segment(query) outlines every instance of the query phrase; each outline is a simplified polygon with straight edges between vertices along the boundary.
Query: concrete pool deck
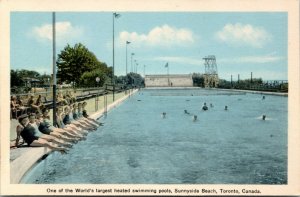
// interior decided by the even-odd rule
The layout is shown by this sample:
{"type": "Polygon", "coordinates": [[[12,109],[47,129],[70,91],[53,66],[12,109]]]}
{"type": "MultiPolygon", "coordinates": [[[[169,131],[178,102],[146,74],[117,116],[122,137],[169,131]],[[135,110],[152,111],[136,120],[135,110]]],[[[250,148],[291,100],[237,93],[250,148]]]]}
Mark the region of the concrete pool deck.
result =
{"type": "MultiPolygon", "coordinates": [[[[27,147],[23,147],[12,149],[10,149],[10,183],[13,184],[18,184],[24,176],[37,162],[45,157],[45,155],[50,154],[51,152],[48,148],[42,147],[29,147],[25,146],[27,147]]],[[[111,110],[119,105],[125,100],[138,91],[139,90],[133,90],[133,92],[129,94],[124,94],[124,93],[117,95],[116,96],[116,100],[113,102],[108,100],[107,111],[111,110]]],[[[105,111],[104,107],[100,107],[100,109],[92,114],[90,114],[90,117],[95,119],[103,115],[105,111]]],[[[11,131],[12,135],[15,135],[15,129],[17,122],[16,120],[13,120],[11,124],[11,131]]],[[[89,102],[94,102],[94,99],[90,100],[92,101],[87,101],[89,106],[89,102]]]]}

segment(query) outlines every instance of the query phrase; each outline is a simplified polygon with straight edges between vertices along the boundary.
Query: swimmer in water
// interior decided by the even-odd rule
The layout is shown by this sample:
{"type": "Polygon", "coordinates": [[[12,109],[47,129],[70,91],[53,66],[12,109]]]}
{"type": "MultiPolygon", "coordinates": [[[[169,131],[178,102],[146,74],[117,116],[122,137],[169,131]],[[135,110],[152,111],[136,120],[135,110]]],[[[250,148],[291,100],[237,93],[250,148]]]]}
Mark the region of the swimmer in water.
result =
{"type": "Polygon", "coordinates": [[[191,114],[186,110],[184,110],[185,115],[186,114],[191,114]]]}
{"type": "Polygon", "coordinates": [[[166,112],[163,112],[162,115],[163,118],[166,118],[166,112]]]}
{"type": "Polygon", "coordinates": [[[212,103],[210,103],[210,107],[213,108],[214,107],[212,103]]]}
{"type": "Polygon", "coordinates": [[[265,98],[265,96],[263,96],[262,99],[263,101],[265,98]]]}
{"type": "Polygon", "coordinates": [[[228,110],[228,106],[225,106],[224,110],[228,110]]]}
{"type": "Polygon", "coordinates": [[[206,103],[204,103],[204,107],[203,105],[202,110],[206,111],[207,109],[208,111],[208,106],[207,108],[206,103]]]}
{"type": "Polygon", "coordinates": [[[197,121],[197,115],[193,115],[193,120],[194,122],[197,121]]]}
{"type": "Polygon", "coordinates": [[[265,120],[266,119],[266,115],[262,115],[262,120],[265,120]]]}

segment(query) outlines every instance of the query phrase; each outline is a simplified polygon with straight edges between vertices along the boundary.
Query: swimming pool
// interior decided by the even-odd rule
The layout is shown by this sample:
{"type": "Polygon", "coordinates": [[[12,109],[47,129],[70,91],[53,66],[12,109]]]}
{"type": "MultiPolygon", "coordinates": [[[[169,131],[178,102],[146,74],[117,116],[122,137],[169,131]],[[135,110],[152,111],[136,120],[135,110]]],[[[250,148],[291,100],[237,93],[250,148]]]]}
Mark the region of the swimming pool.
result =
{"type": "Polygon", "coordinates": [[[95,132],[89,134],[86,141],[82,141],[75,145],[67,155],[53,154],[41,162],[23,179],[22,183],[60,183],[117,184],[251,184],[287,184],[287,97],[267,95],[264,100],[260,94],[238,93],[228,91],[197,89],[169,89],[149,90],[145,89],[135,94],[118,107],[110,111],[107,116],[100,119],[106,124],[95,132]],[[206,112],[201,109],[205,101],[209,108],[206,112]],[[264,113],[267,117],[265,121],[260,118],[264,113]],[[193,115],[197,115],[197,121],[193,121],[193,115]],[[166,118],[162,117],[162,112],[166,112],[166,118]],[[224,110],[225,105],[229,106],[228,111],[224,110]],[[187,110],[191,114],[186,114],[183,110],[187,110]]]}

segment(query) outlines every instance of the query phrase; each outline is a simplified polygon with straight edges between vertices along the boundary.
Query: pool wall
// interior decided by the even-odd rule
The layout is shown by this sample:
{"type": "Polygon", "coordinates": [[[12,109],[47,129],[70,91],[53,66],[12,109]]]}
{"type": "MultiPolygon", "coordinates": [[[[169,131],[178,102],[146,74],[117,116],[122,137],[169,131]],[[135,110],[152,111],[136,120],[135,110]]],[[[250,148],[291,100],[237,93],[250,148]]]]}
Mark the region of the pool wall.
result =
{"type": "MultiPolygon", "coordinates": [[[[25,174],[37,163],[44,158],[49,154],[51,154],[52,151],[47,148],[43,147],[30,147],[26,148],[20,148],[10,151],[20,151],[20,156],[17,157],[17,158],[10,162],[10,183],[12,184],[16,184],[20,183],[25,174]]],[[[134,90],[132,93],[125,96],[119,99],[107,106],[107,111],[111,110],[119,105],[125,100],[138,91],[139,90],[134,90]]],[[[95,119],[103,115],[104,113],[104,109],[102,109],[90,115],[90,117],[95,119]]]]}
{"type": "Polygon", "coordinates": [[[232,89],[222,89],[216,88],[217,90],[232,91],[239,92],[243,92],[257,94],[273,95],[278,96],[288,96],[288,93],[278,92],[272,92],[262,91],[248,90],[232,89]]]}

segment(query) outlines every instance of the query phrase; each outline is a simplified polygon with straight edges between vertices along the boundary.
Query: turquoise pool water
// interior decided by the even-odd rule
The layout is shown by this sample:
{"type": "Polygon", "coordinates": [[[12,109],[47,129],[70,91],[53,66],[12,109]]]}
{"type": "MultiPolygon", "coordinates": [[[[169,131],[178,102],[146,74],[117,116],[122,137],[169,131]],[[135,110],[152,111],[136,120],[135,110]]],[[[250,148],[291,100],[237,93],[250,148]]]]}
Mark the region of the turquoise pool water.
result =
{"type": "Polygon", "coordinates": [[[107,117],[100,119],[106,124],[95,132],[89,134],[86,141],[82,141],[75,145],[67,155],[53,154],[41,162],[23,179],[23,183],[54,183],[125,184],[264,184],[287,184],[287,97],[265,95],[264,101],[261,94],[248,94],[226,91],[197,89],[153,90],[141,90],[122,104],[109,112],[107,117]],[[208,106],[207,112],[201,109],[205,101],[208,106]],[[260,119],[264,113],[267,117],[265,121],[260,119]],[[197,121],[193,121],[193,115],[197,115],[197,121]],[[162,112],[166,112],[166,118],[162,117],[162,112]],[[229,106],[228,111],[224,110],[225,105],[229,106]],[[186,114],[183,110],[187,110],[191,114],[186,114]]]}

